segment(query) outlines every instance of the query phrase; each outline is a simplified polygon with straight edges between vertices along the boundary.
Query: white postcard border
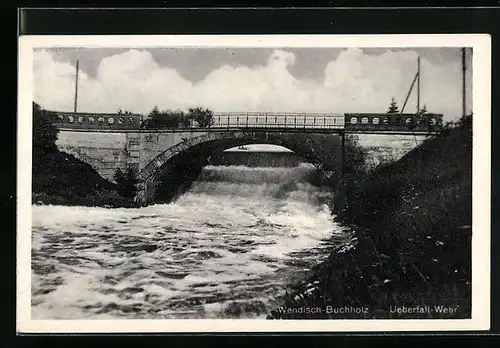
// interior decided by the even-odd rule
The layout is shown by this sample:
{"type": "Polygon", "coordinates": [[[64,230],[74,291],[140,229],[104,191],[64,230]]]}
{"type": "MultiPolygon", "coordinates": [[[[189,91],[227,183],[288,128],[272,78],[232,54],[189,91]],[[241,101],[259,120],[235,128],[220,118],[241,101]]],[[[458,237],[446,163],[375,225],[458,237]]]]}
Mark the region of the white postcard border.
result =
{"type": "Polygon", "coordinates": [[[429,331],[486,330],[490,329],[490,251],[491,105],[491,38],[486,34],[428,34],[422,35],[191,35],[103,36],[24,36],[19,37],[18,94],[18,114],[17,247],[17,331],[21,333],[78,333],[207,332],[330,332],[429,331]],[[31,181],[32,141],[33,49],[53,47],[166,47],[274,47],[278,48],[299,47],[405,47],[409,48],[428,47],[473,47],[473,112],[475,116],[473,126],[473,224],[472,253],[472,319],[420,320],[293,320],[224,319],[166,320],[31,320],[31,181]]]}

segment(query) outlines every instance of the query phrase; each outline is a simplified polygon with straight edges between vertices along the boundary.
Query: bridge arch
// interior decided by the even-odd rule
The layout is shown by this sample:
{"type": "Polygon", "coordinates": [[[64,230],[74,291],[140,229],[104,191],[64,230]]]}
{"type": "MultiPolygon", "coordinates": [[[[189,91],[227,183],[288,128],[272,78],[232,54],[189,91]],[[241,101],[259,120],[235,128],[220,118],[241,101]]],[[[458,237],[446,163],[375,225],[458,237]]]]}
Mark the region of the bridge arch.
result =
{"type": "Polygon", "coordinates": [[[221,151],[232,147],[249,144],[269,144],[282,146],[291,150],[308,162],[323,170],[328,178],[339,178],[342,158],[341,136],[337,134],[312,134],[257,131],[246,132],[242,131],[213,131],[186,139],[166,149],[143,167],[139,174],[140,182],[138,194],[136,198],[141,204],[146,204],[152,201],[154,196],[154,182],[162,173],[166,166],[185,155],[190,154],[203,158],[207,158],[216,151],[221,151]]]}

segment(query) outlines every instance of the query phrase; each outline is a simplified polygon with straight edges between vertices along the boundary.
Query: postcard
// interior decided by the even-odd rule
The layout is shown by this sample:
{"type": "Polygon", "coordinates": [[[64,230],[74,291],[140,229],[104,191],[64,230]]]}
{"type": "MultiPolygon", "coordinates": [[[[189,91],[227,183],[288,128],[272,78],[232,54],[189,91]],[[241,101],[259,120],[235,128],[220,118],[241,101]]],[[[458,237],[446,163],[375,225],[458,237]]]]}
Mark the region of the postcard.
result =
{"type": "Polygon", "coordinates": [[[489,330],[490,323],[490,130],[491,47],[489,35],[262,35],[96,36],[20,36],[19,41],[17,268],[17,330],[24,333],[199,332],[341,332],[489,330]]]}

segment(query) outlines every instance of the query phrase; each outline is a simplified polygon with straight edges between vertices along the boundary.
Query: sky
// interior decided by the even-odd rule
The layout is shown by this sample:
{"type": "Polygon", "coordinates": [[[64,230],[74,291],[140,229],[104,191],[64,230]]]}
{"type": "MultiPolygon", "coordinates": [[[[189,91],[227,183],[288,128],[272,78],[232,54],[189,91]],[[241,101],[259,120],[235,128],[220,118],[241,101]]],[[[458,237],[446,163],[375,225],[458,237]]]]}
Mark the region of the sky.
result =
{"type": "MultiPolygon", "coordinates": [[[[73,111],[76,60],[79,60],[78,112],[115,112],[119,109],[146,114],[156,106],[162,109],[185,109],[198,106],[206,107],[218,112],[240,111],[299,112],[385,112],[393,96],[401,108],[417,70],[417,57],[421,56],[421,106],[426,105],[428,111],[444,114],[444,120],[456,120],[461,114],[462,69],[460,48],[289,48],[285,47],[267,48],[136,48],[63,48],[37,49],[34,54],[34,100],[47,109],[62,111],[73,111]]],[[[406,112],[416,112],[416,89],[407,102],[406,112]]],[[[469,96],[472,88],[470,76],[466,82],[469,96]]],[[[468,97],[469,110],[472,105],[468,97]]]]}

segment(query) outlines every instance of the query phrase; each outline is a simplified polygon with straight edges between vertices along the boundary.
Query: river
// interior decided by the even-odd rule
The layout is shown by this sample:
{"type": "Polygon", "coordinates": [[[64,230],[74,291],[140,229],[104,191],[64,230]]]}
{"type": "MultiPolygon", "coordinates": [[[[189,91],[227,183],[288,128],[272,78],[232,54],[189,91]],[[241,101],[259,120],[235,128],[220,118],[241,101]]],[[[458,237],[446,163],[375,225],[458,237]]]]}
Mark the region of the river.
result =
{"type": "Polygon", "coordinates": [[[347,235],[346,229],[335,223],[326,202],[332,194],[309,184],[305,178],[316,169],[306,163],[297,167],[285,168],[252,168],[240,166],[207,166],[189,190],[173,203],[153,205],[136,209],[118,209],[33,205],[32,254],[32,319],[130,318],[135,319],[191,318],[263,318],[279,304],[279,299],[293,282],[303,279],[311,267],[327,257],[332,246],[332,236],[347,235]]]}

